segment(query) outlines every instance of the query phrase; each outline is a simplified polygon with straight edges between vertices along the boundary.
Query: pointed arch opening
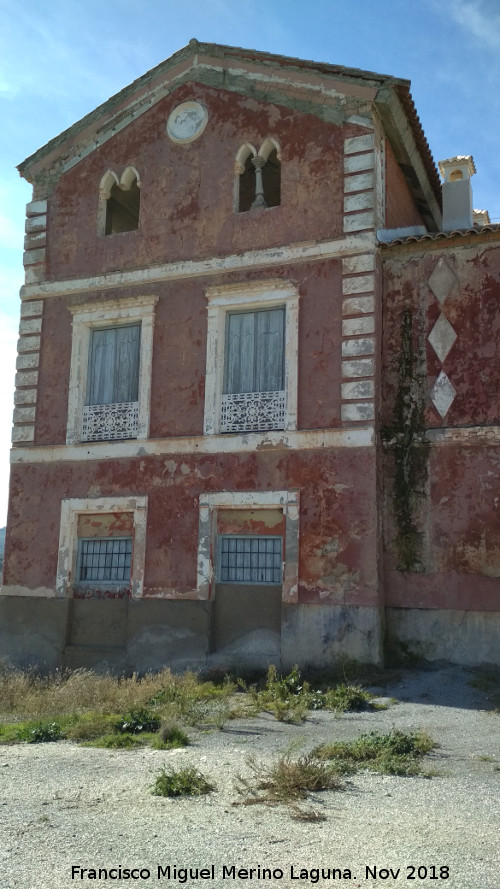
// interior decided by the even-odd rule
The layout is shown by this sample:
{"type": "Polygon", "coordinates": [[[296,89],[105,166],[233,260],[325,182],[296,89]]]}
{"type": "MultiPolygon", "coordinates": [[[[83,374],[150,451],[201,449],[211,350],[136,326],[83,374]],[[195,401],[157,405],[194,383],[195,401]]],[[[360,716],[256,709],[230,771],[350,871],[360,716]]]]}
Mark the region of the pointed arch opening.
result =
{"type": "Polygon", "coordinates": [[[254,209],[262,209],[281,205],[281,153],[279,144],[274,138],[270,137],[263,142],[259,152],[250,142],[245,142],[238,150],[235,161],[235,177],[234,208],[236,212],[244,212],[254,209]]]}
{"type": "Polygon", "coordinates": [[[281,205],[281,155],[278,143],[273,139],[267,139],[263,144],[259,152],[260,156],[266,161],[262,168],[262,180],[264,199],[267,207],[273,207],[281,205]]]}
{"type": "Polygon", "coordinates": [[[235,161],[235,186],[234,203],[236,212],[245,212],[251,209],[252,203],[255,197],[255,181],[256,177],[255,168],[252,161],[256,154],[256,149],[249,143],[244,143],[240,148],[237,153],[235,161]]]}
{"type": "Polygon", "coordinates": [[[109,170],[103,177],[100,184],[100,193],[98,227],[99,234],[110,235],[138,229],[140,209],[140,181],[138,171],[133,167],[129,166],[124,171],[119,181],[114,171],[109,170]]]}
{"type": "Polygon", "coordinates": [[[135,176],[128,187],[124,184],[114,184],[111,189],[106,208],[105,234],[107,235],[136,230],[139,225],[140,199],[140,191],[138,181],[135,176]]]}

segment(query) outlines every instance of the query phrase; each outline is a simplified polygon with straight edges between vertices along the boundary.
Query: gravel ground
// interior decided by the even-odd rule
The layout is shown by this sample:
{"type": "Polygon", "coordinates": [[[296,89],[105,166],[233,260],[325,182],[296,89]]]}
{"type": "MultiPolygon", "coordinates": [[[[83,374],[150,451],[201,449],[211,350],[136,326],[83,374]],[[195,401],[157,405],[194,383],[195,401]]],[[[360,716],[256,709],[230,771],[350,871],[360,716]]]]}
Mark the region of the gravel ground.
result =
{"type": "Polygon", "coordinates": [[[229,723],[223,732],[193,733],[192,746],[180,751],[111,751],[83,748],[71,743],[0,747],[0,889],[66,889],[73,886],[145,887],[215,889],[253,885],[257,887],[350,887],[449,887],[455,889],[500,889],[500,714],[491,712],[486,696],[469,685],[472,672],[445,665],[433,670],[399,672],[390,685],[373,690],[389,702],[388,710],[336,716],[316,711],[302,726],[284,725],[267,716],[229,723]],[[362,773],[350,778],[344,791],[318,794],[311,804],[326,816],[326,821],[306,822],[293,820],[285,807],[236,806],[235,775],[249,775],[247,756],[268,762],[291,746],[301,752],[322,741],[353,738],[368,730],[388,731],[393,726],[403,730],[425,729],[441,746],[427,758],[427,766],[440,774],[432,779],[391,777],[362,773]],[[171,800],[152,796],[149,789],[161,766],[194,764],[217,784],[217,792],[198,798],[171,800]],[[274,870],[271,880],[257,868],[274,870]],[[102,867],[108,874],[92,875],[102,867]],[[122,869],[134,870],[129,877],[122,869]]]}

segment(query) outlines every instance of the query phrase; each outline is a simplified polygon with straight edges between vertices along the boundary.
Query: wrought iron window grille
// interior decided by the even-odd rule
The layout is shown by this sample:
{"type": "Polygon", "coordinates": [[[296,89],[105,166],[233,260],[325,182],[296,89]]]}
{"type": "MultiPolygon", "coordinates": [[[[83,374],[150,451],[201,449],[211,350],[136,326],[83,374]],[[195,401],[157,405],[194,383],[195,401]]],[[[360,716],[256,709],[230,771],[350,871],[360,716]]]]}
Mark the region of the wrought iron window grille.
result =
{"type": "Polygon", "coordinates": [[[282,583],[283,569],[283,541],[281,536],[252,536],[220,535],[219,544],[217,580],[221,583],[250,584],[272,584],[277,585],[282,583]]]}
{"type": "Polygon", "coordinates": [[[114,538],[80,538],[78,542],[77,573],[76,571],[78,585],[88,585],[103,584],[124,585],[130,582],[132,554],[132,538],[112,537],[114,538]]]}

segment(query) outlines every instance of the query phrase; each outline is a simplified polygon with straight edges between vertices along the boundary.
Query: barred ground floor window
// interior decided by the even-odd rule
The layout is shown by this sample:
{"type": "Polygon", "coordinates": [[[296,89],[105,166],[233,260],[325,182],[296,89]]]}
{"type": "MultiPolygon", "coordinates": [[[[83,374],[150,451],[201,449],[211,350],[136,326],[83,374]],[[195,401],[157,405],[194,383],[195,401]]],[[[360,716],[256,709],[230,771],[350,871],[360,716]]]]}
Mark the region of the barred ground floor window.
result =
{"type": "Polygon", "coordinates": [[[109,584],[128,584],[130,580],[132,553],[132,537],[115,537],[109,538],[100,537],[96,538],[79,538],[78,543],[77,570],[77,585],[87,585],[104,583],[109,584]]]}
{"type": "Polygon", "coordinates": [[[263,536],[255,537],[251,536],[221,535],[219,539],[219,562],[217,575],[219,583],[232,583],[281,584],[282,580],[283,554],[283,542],[281,536],[263,536]]]}
{"type": "Polygon", "coordinates": [[[115,595],[119,592],[125,591],[133,598],[141,597],[143,591],[146,543],[147,509],[147,495],[103,498],[66,499],[61,502],[61,517],[56,592],[57,597],[72,597],[88,591],[97,590],[115,595]]]}

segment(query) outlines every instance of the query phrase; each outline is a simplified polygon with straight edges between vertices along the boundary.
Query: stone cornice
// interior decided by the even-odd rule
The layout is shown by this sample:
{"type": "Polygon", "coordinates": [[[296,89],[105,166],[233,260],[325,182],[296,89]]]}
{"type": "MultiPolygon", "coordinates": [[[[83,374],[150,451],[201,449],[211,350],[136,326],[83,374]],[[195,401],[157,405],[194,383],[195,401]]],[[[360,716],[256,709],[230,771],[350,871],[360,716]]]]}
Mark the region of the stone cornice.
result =
{"type": "Polygon", "coordinates": [[[271,268],[277,265],[320,260],[335,257],[341,258],[345,256],[373,251],[375,244],[374,232],[365,232],[329,241],[318,241],[257,250],[200,260],[182,260],[161,265],[124,271],[116,271],[84,278],[50,281],[24,285],[20,292],[22,301],[113,289],[130,286],[140,286],[144,288],[156,282],[181,280],[185,278],[204,277],[223,273],[244,272],[261,268],[271,268]]]}

